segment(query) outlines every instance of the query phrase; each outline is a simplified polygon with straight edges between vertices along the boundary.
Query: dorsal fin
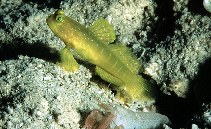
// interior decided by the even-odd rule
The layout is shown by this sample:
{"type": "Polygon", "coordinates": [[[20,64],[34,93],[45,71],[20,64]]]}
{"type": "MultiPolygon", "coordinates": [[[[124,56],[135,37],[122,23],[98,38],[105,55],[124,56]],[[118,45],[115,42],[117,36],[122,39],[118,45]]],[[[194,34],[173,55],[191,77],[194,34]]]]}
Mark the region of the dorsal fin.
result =
{"type": "Polygon", "coordinates": [[[119,59],[119,61],[120,59],[132,73],[137,74],[138,74],[139,70],[141,69],[141,65],[139,61],[137,59],[128,48],[120,43],[116,44],[110,44],[108,45],[110,49],[119,59]]]}
{"type": "Polygon", "coordinates": [[[115,35],[114,29],[113,25],[109,24],[110,23],[106,20],[102,18],[100,18],[94,22],[93,25],[90,26],[89,29],[98,39],[107,44],[112,43],[115,39],[116,38],[115,35]]]}

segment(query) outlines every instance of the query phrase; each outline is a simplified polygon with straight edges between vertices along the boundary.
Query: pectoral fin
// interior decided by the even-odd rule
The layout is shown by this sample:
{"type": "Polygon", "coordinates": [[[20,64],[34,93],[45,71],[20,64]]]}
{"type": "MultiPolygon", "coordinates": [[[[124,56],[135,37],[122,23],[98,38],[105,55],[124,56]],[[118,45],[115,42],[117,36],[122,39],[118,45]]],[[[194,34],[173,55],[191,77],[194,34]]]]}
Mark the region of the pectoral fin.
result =
{"type": "Polygon", "coordinates": [[[59,54],[60,54],[60,63],[58,63],[59,65],[67,71],[77,71],[79,69],[79,65],[78,64],[74,58],[71,52],[70,51],[69,47],[66,46],[66,47],[61,50],[59,54]]]}

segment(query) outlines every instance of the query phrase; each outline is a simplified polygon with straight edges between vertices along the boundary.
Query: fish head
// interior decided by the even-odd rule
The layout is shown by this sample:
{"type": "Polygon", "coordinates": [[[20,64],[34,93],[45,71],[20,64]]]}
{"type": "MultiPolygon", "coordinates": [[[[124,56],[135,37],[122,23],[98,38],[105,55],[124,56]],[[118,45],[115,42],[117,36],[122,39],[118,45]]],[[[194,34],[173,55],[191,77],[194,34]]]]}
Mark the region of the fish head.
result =
{"type": "Polygon", "coordinates": [[[66,16],[65,15],[63,10],[60,9],[58,10],[53,14],[49,15],[46,20],[47,24],[54,34],[62,39],[66,39],[67,34],[68,30],[67,26],[68,22],[68,17],[66,16]]]}

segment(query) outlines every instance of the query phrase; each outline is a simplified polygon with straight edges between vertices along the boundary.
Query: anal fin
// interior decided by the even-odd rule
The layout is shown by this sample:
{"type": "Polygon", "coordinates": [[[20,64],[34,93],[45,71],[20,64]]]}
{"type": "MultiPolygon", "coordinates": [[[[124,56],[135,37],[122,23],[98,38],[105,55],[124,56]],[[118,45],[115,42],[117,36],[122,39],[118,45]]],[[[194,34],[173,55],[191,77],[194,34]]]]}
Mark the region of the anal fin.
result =
{"type": "Polygon", "coordinates": [[[117,86],[119,86],[123,85],[123,82],[119,79],[115,77],[109,73],[102,69],[97,66],[96,65],[96,69],[95,69],[97,74],[104,80],[117,86]]]}

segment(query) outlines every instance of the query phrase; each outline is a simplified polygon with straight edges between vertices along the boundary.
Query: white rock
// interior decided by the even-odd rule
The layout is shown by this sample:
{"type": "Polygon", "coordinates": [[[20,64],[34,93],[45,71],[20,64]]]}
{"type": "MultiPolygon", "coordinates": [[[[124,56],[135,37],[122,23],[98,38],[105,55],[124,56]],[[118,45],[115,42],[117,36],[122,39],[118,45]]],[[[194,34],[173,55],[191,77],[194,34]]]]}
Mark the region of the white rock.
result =
{"type": "Polygon", "coordinates": [[[211,0],[203,0],[203,5],[206,10],[211,13],[211,0]]]}

